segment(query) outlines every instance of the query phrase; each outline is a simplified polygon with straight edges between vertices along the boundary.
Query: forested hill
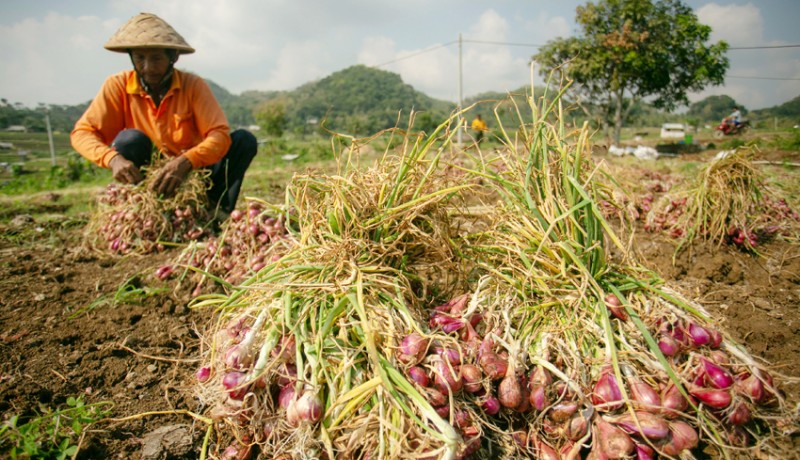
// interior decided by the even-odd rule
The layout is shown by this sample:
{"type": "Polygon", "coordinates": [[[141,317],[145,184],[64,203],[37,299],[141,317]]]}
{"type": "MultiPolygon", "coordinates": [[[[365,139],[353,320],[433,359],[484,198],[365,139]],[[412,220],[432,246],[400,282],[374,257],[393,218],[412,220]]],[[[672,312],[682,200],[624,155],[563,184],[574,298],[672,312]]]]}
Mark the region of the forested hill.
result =
{"type": "Polygon", "coordinates": [[[766,118],[778,117],[783,118],[794,118],[798,124],[800,121],[800,96],[799,96],[783,104],[767,109],[753,111],[754,115],[766,118]]]}
{"type": "Polygon", "coordinates": [[[234,96],[212,82],[212,89],[226,112],[232,125],[243,125],[252,124],[261,112],[273,113],[277,110],[282,113],[288,130],[300,130],[309,122],[324,123],[327,128],[337,131],[343,130],[355,134],[364,134],[404,124],[412,111],[419,112],[418,123],[427,124],[443,120],[456,107],[453,103],[434,99],[416,90],[411,86],[403,82],[398,74],[361,65],[356,65],[334,73],[320,80],[306,83],[291,91],[272,92],[248,91],[239,96],[234,96]]]}

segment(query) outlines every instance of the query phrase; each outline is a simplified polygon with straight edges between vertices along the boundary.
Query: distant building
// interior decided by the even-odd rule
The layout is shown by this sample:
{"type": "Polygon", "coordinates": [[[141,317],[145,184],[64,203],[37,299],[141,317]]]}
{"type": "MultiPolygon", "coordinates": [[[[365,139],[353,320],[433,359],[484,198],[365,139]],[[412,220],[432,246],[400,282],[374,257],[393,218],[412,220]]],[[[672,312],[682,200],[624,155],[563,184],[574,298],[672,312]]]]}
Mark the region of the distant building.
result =
{"type": "Polygon", "coordinates": [[[6,128],[7,133],[8,132],[23,132],[23,133],[27,132],[27,128],[23,125],[11,125],[6,128]]]}

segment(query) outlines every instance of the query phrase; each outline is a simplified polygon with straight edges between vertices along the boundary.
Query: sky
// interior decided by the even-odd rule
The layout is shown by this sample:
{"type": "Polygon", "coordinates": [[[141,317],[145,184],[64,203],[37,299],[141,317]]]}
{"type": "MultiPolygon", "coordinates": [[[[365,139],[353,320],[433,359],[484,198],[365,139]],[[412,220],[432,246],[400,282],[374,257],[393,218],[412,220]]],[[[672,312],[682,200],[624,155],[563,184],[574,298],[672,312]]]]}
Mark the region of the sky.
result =
{"type": "MultiPolygon", "coordinates": [[[[248,90],[291,90],[359,63],[399,74],[405,83],[430,96],[454,102],[489,91],[514,91],[524,85],[541,84],[541,78],[530,67],[530,57],[551,39],[576,35],[575,8],[587,0],[410,0],[396,1],[374,0],[102,0],[13,0],[0,5],[0,98],[32,108],[40,104],[73,105],[92,100],[106,76],[131,67],[127,55],[104,50],[103,45],[120,26],[140,12],[151,12],[166,20],[197,52],[182,56],[176,66],[209,79],[236,95],[248,90]]],[[[749,110],[776,106],[800,95],[800,46],[800,32],[800,0],[683,0],[696,11],[699,20],[713,28],[711,41],[726,40],[732,48],[728,53],[730,65],[724,86],[710,87],[689,97],[694,102],[710,95],[729,95],[749,110]]]]}

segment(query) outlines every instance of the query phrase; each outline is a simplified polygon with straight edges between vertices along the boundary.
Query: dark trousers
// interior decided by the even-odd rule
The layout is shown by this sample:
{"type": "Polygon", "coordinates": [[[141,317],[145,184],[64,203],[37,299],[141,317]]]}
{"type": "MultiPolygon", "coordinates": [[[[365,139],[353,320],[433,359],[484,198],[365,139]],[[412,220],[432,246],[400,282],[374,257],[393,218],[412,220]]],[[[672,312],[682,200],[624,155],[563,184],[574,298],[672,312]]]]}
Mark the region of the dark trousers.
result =
{"type": "MultiPolygon", "coordinates": [[[[258,144],[255,136],[246,130],[239,129],[231,132],[231,145],[225,156],[218,162],[207,167],[210,171],[210,186],[207,192],[210,205],[214,208],[229,213],[234,210],[245,174],[252,160],[257,152],[258,144]]],[[[135,129],[126,129],[119,133],[112,144],[118,153],[139,167],[150,164],[153,150],[152,142],[142,131],[135,129]]]]}

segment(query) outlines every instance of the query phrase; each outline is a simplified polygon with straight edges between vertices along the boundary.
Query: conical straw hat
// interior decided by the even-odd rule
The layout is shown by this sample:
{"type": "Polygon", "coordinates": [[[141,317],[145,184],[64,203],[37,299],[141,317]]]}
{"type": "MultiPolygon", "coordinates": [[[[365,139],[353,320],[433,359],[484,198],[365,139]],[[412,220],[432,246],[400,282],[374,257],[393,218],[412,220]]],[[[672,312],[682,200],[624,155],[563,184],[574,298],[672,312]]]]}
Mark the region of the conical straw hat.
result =
{"type": "Polygon", "coordinates": [[[132,18],[113,35],[104,46],[108,50],[119,52],[126,52],[130,49],[145,48],[156,48],[175,49],[181,54],[188,54],[196,51],[165,21],[152,13],[141,13],[132,18]]]}

